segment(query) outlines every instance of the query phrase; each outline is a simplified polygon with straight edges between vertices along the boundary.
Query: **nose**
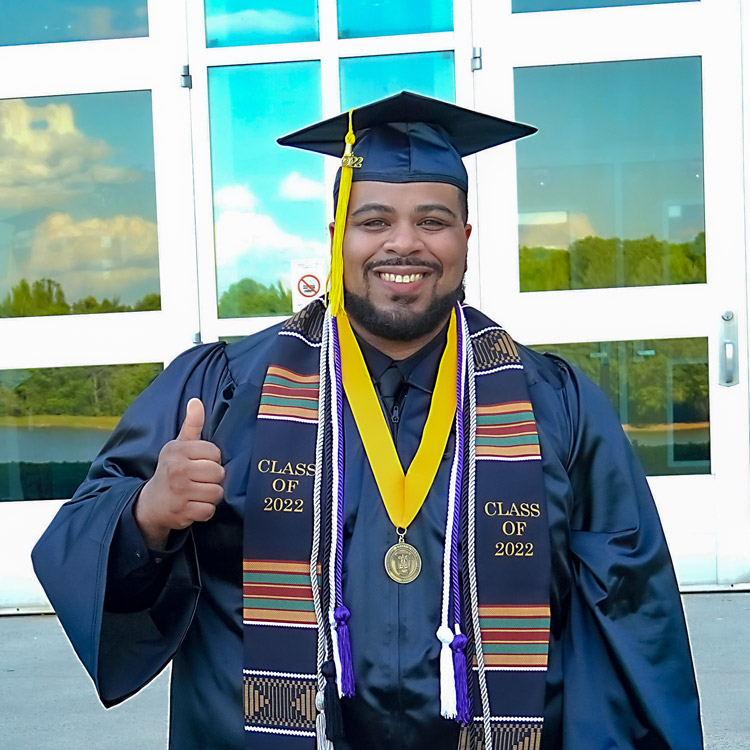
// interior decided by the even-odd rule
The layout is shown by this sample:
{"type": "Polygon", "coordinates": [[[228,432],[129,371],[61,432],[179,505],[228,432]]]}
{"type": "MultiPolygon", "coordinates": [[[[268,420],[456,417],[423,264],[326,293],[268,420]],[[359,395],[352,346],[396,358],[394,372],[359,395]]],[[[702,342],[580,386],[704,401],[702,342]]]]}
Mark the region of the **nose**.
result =
{"type": "Polygon", "coordinates": [[[403,257],[407,257],[424,249],[424,245],[416,227],[410,222],[397,222],[392,226],[385,243],[385,250],[396,254],[403,257]]]}

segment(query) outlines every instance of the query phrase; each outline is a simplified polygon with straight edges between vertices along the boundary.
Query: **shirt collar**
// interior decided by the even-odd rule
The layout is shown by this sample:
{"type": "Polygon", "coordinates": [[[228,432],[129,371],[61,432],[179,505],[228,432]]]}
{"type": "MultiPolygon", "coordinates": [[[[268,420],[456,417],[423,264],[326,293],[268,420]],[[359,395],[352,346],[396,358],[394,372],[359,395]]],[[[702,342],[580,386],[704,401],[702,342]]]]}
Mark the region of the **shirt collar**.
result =
{"type": "Polygon", "coordinates": [[[370,374],[377,383],[387,368],[394,363],[400,371],[406,383],[429,393],[433,390],[439,364],[447,338],[448,322],[439,333],[419,350],[410,356],[402,360],[395,360],[368,343],[355,333],[370,374]]]}

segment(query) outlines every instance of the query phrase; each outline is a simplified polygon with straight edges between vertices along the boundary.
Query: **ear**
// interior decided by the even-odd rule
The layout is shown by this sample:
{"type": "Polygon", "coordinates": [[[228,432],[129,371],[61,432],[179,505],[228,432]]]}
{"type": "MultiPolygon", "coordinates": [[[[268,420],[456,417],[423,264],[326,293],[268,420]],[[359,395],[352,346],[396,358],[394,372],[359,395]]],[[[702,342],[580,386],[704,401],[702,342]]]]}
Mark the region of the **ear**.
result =
{"type": "Polygon", "coordinates": [[[333,239],[335,228],[335,222],[330,222],[328,227],[329,229],[330,239],[332,243],[333,239]]]}
{"type": "Polygon", "coordinates": [[[468,241],[471,235],[472,231],[472,225],[466,224],[464,228],[467,245],[467,251],[465,261],[464,273],[466,273],[468,269],[468,241]]]}

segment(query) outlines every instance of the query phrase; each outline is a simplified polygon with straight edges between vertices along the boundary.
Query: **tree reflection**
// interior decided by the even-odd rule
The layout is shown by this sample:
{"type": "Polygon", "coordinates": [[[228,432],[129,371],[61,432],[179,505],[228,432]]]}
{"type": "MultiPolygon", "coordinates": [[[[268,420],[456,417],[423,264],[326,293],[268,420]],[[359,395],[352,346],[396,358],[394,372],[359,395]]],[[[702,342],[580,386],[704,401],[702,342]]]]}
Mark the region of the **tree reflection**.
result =
{"type": "Polygon", "coordinates": [[[283,286],[281,281],[267,285],[253,279],[246,277],[231,285],[220,297],[218,308],[220,318],[245,317],[279,314],[292,314],[292,300],[291,291],[283,286]]]}
{"type": "Polygon", "coordinates": [[[132,364],[73,367],[63,367],[0,371],[0,425],[12,424],[51,425],[112,427],[134,398],[151,382],[161,369],[159,364],[132,364]],[[80,417],[108,417],[109,419],[91,421],[80,417]],[[49,417],[61,417],[57,419],[46,419],[49,417]]]}
{"type": "Polygon", "coordinates": [[[566,249],[540,246],[534,247],[520,246],[520,283],[522,292],[699,283],[706,282],[706,265],[705,232],[700,232],[692,241],[680,243],[660,240],[653,235],[638,239],[605,238],[590,236],[576,240],[566,249]]]}
{"type": "Polygon", "coordinates": [[[93,294],[69,304],[64,291],[57,281],[47,278],[41,278],[30,283],[25,279],[21,279],[5,296],[0,304],[0,317],[23,317],[112,312],[122,312],[152,310],[159,310],[161,306],[160,293],[150,293],[131,305],[120,302],[119,298],[97,300],[93,294]]]}
{"type": "Polygon", "coordinates": [[[538,345],[533,349],[558,354],[576,366],[601,387],[610,399],[648,474],[653,475],[699,473],[710,473],[709,390],[707,342],[705,338],[671,339],[538,345]]]}

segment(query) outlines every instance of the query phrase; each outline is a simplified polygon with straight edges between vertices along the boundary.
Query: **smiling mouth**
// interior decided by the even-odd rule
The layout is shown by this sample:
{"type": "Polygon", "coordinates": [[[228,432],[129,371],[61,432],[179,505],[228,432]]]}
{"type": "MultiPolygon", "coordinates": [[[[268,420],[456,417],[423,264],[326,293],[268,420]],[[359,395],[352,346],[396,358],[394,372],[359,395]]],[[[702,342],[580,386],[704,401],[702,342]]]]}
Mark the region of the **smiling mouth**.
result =
{"type": "Polygon", "coordinates": [[[398,283],[410,283],[421,280],[425,273],[418,273],[404,274],[382,271],[377,271],[382,280],[398,283]]]}

